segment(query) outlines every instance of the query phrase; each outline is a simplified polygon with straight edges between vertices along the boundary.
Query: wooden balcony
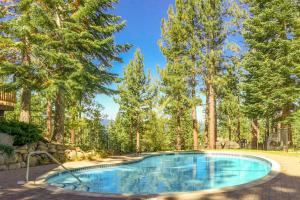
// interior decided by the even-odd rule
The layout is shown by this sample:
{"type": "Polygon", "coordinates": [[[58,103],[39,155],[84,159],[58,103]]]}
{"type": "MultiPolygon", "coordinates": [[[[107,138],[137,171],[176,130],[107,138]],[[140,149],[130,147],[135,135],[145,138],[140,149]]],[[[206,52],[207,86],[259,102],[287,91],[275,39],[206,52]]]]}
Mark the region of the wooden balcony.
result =
{"type": "Polygon", "coordinates": [[[14,109],[16,102],[16,93],[14,92],[1,92],[0,90],[0,110],[5,111],[10,111],[14,109]]]}

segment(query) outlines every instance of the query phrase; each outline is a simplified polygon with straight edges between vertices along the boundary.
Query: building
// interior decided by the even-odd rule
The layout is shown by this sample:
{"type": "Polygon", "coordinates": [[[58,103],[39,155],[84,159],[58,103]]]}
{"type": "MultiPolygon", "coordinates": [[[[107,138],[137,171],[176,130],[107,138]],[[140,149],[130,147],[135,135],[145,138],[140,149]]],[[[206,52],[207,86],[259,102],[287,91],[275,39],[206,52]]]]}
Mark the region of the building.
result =
{"type": "Polygon", "coordinates": [[[4,116],[4,112],[6,111],[10,111],[14,110],[16,102],[16,93],[14,92],[1,92],[0,90],[0,117],[3,117],[4,116]]]}

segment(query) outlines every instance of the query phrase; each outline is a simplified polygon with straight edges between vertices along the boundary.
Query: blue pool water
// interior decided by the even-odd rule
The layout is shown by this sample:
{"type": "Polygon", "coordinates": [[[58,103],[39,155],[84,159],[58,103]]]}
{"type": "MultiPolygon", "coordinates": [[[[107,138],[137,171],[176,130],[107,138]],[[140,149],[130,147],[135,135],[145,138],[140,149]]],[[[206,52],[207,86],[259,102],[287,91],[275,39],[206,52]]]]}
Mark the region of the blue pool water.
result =
{"type": "Polygon", "coordinates": [[[271,169],[271,164],[267,161],[250,157],[237,156],[222,154],[172,154],[168,155],[162,155],[149,157],[141,161],[129,164],[103,168],[96,168],[80,170],[73,172],[89,187],[85,187],[77,183],[76,179],[67,173],[58,174],[47,179],[48,184],[73,190],[107,193],[122,194],[155,194],[165,192],[173,192],[192,191],[226,187],[244,184],[261,178],[267,175],[271,169]]]}

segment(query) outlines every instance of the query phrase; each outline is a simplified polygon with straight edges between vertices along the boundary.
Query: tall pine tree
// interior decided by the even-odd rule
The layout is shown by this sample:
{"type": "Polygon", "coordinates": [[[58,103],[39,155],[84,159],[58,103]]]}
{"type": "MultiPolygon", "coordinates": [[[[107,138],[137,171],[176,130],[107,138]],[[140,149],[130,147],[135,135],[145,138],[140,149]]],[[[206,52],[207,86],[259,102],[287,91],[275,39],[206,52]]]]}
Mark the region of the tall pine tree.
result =
{"type": "MultiPolygon", "coordinates": [[[[295,25],[299,12],[296,2],[291,0],[285,1],[278,0],[274,1],[253,1],[249,2],[251,17],[247,19],[244,25],[245,27],[244,36],[248,44],[250,49],[244,60],[244,65],[246,70],[244,86],[245,94],[246,112],[249,117],[253,119],[253,129],[252,147],[256,147],[257,143],[257,135],[258,119],[263,118],[267,120],[272,119],[275,121],[282,121],[290,115],[293,109],[293,104],[299,96],[298,79],[295,62],[295,53],[293,48],[296,41],[295,25]]],[[[288,129],[288,124],[282,123],[281,129],[288,129]]]]}
{"type": "Polygon", "coordinates": [[[167,60],[167,64],[165,68],[160,70],[161,80],[162,84],[161,91],[163,92],[162,101],[165,108],[165,113],[170,116],[171,123],[175,133],[176,137],[175,141],[177,150],[181,150],[184,142],[183,139],[183,132],[184,134],[183,126],[186,116],[187,111],[190,111],[191,105],[191,101],[189,97],[189,87],[188,74],[189,68],[187,63],[188,57],[186,46],[188,34],[187,35],[187,30],[182,22],[184,16],[184,2],[180,0],[176,1],[176,14],[171,6],[168,11],[168,19],[162,21],[162,38],[160,42],[161,51],[165,56],[167,60]]]}
{"type": "Polygon", "coordinates": [[[150,83],[150,79],[146,76],[144,72],[144,66],[142,52],[138,49],[135,53],[134,58],[128,65],[125,69],[124,74],[124,79],[122,83],[118,88],[119,94],[119,98],[117,101],[120,106],[119,112],[122,117],[128,119],[124,121],[128,128],[129,136],[130,134],[131,151],[133,151],[133,140],[135,134],[136,141],[136,145],[135,149],[138,154],[141,150],[141,138],[143,131],[144,127],[145,115],[150,107],[149,102],[151,99],[150,83]]]}

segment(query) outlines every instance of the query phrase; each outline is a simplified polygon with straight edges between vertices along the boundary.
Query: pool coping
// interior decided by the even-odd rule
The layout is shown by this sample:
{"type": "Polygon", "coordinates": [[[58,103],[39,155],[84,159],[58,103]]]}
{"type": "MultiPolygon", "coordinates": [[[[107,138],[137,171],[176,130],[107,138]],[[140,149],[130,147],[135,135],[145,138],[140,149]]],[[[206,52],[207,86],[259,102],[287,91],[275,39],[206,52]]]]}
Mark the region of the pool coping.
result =
{"type": "Polygon", "coordinates": [[[96,164],[91,166],[74,168],[70,169],[70,171],[74,171],[90,169],[102,167],[108,167],[127,164],[138,162],[150,157],[155,156],[173,154],[211,154],[235,156],[247,157],[254,158],[266,161],[270,163],[272,168],[270,172],[265,176],[257,180],[252,181],[244,184],[215,189],[210,189],[194,191],[180,192],[168,192],[155,194],[143,195],[122,194],[102,193],[98,193],[79,191],[70,190],[62,188],[55,186],[49,185],[46,181],[51,177],[61,173],[68,173],[63,170],[55,171],[53,170],[48,172],[37,178],[34,182],[28,183],[30,185],[34,184],[34,185],[51,191],[57,193],[61,193],[77,195],[84,196],[96,197],[109,198],[124,198],[153,199],[166,199],[171,197],[174,198],[183,199],[187,198],[190,199],[209,194],[216,194],[235,191],[244,189],[249,188],[263,184],[268,182],[275,178],[281,171],[281,167],[279,163],[271,159],[264,156],[256,155],[249,153],[238,152],[222,151],[185,151],[179,152],[175,151],[166,152],[144,153],[137,157],[132,157],[132,160],[126,161],[122,161],[118,163],[110,164],[96,164]]]}

